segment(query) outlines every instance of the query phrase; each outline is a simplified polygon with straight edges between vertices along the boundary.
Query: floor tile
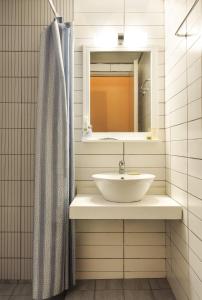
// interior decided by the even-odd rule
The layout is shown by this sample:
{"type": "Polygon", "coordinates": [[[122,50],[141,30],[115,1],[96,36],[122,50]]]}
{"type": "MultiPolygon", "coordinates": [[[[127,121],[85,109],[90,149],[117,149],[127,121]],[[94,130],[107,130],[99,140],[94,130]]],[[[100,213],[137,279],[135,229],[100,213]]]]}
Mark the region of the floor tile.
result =
{"type": "Polygon", "coordinates": [[[166,278],[157,278],[155,279],[149,279],[150,285],[152,290],[153,289],[170,289],[169,283],[168,282],[166,278]]]}
{"type": "Polygon", "coordinates": [[[18,282],[18,280],[0,280],[0,284],[17,284],[18,282]]]}
{"type": "Polygon", "coordinates": [[[75,290],[73,291],[72,291],[66,295],[65,300],[94,300],[94,291],[81,291],[75,290]]]}
{"type": "MultiPolygon", "coordinates": [[[[124,299],[127,300],[153,300],[152,292],[151,291],[135,290],[125,290],[124,293],[124,299]]],[[[163,297],[161,300],[165,300],[163,297]]]]}
{"type": "Polygon", "coordinates": [[[15,295],[19,295],[28,296],[32,295],[32,285],[30,284],[17,284],[12,294],[15,295]]]}
{"type": "Polygon", "coordinates": [[[149,282],[148,279],[125,279],[124,282],[124,289],[127,290],[149,290],[150,288],[149,282]]]}
{"type": "MultiPolygon", "coordinates": [[[[81,280],[77,281],[77,285],[75,289],[66,295],[65,300],[175,300],[175,298],[166,279],[162,278],[163,279],[129,279],[121,280],[123,279],[95,280],[81,280]]],[[[0,300],[32,300],[32,285],[29,283],[23,283],[17,284],[13,282],[9,284],[0,282],[0,300]]],[[[65,296],[58,298],[51,298],[51,300],[63,300],[65,296]]]]}
{"type": "Polygon", "coordinates": [[[62,293],[62,294],[52,297],[46,300],[64,300],[65,299],[65,295],[64,294],[66,293],[62,293]]]}
{"type": "Polygon", "coordinates": [[[167,289],[169,290],[163,289],[165,290],[154,290],[152,291],[154,296],[154,299],[157,300],[175,300],[175,298],[171,290],[167,289]]]}
{"type": "Polygon", "coordinates": [[[94,290],[95,288],[95,280],[78,280],[76,283],[76,289],[79,290],[94,290]]]}
{"type": "Polygon", "coordinates": [[[121,279],[110,279],[108,280],[96,280],[96,290],[119,290],[123,289],[123,280],[121,279]]]}
{"type": "Polygon", "coordinates": [[[95,293],[95,300],[124,300],[123,290],[96,290],[95,293]]]}
{"type": "Polygon", "coordinates": [[[27,296],[19,295],[15,296],[17,295],[13,296],[10,296],[9,300],[32,300],[32,296],[27,296]]]}
{"type": "Polygon", "coordinates": [[[4,283],[0,284],[0,295],[3,296],[11,295],[12,294],[14,289],[16,285],[17,284],[11,284],[4,283]]]}

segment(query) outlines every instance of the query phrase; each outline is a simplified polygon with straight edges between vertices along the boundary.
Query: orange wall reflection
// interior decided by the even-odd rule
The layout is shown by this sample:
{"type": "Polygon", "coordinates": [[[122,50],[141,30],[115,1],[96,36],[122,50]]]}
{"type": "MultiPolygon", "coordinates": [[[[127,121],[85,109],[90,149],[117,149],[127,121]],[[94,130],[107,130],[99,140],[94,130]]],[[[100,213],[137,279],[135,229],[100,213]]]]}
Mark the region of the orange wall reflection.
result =
{"type": "Polygon", "coordinates": [[[91,87],[90,89],[91,93],[90,97],[91,101],[90,100],[91,105],[90,110],[91,123],[94,132],[127,132],[134,131],[134,78],[131,76],[96,76],[91,78],[91,87]]]}

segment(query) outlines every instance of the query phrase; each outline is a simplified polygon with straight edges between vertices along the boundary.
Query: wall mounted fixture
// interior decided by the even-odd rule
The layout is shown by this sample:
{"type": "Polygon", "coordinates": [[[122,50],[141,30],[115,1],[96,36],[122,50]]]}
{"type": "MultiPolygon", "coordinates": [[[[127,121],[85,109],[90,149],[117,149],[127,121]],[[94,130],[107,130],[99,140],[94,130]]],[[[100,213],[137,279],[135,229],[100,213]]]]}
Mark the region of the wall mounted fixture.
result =
{"type": "Polygon", "coordinates": [[[125,0],[123,0],[123,32],[122,33],[118,33],[118,45],[123,45],[124,44],[124,40],[125,28],[125,0]]]}
{"type": "Polygon", "coordinates": [[[146,86],[147,82],[150,82],[151,80],[152,79],[148,79],[144,80],[144,81],[141,86],[140,89],[140,90],[143,96],[144,95],[145,95],[148,90],[149,92],[149,88],[147,87],[146,86]]]}
{"type": "Polygon", "coordinates": [[[124,43],[124,33],[118,33],[118,45],[123,45],[124,43]]]}
{"type": "Polygon", "coordinates": [[[199,1],[200,0],[196,0],[188,12],[180,25],[175,33],[176,36],[181,37],[187,37],[192,35],[187,33],[187,32],[184,34],[179,32],[187,20],[189,16],[199,1]]]}

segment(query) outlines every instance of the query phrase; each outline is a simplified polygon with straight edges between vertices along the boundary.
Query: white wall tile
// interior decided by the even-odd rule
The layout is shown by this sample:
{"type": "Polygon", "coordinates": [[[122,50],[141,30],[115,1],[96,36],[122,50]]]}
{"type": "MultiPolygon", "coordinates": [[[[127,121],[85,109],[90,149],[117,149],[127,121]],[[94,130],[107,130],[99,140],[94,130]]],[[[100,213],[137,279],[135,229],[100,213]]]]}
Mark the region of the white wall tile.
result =
{"type": "Polygon", "coordinates": [[[201,99],[199,99],[194,101],[190,103],[189,102],[188,109],[188,121],[190,121],[201,118],[202,114],[201,99]]]}
{"type": "Polygon", "coordinates": [[[202,159],[202,151],[201,153],[202,145],[202,139],[196,139],[192,140],[189,140],[188,143],[188,156],[193,158],[202,159]]]}
{"type": "Polygon", "coordinates": [[[90,154],[109,154],[122,154],[123,152],[123,143],[119,142],[113,143],[107,142],[100,144],[99,142],[91,143],[87,143],[77,142],[79,143],[75,143],[75,153],[78,154],[90,154]]]}
{"type": "Polygon", "coordinates": [[[147,259],[154,258],[165,258],[165,246],[124,246],[124,255],[126,259],[135,258],[143,258],[147,259]]]}
{"type": "Polygon", "coordinates": [[[165,271],[165,260],[163,259],[125,259],[124,262],[124,269],[127,273],[127,271],[131,272],[134,270],[138,271],[136,272],[143,271],[165,271]]]}
{"type": "Polygon", "coordinates": [[[181,173],[171,170],[171,175],[170,182],[180,188],[185,191],[187,190],[187,176],[185,174],[181,173]]]}
{"type": "Polygon", "coordinates": [[[165,225],[164,221],[140,221],[130,220],[126,220],[125,223],[125,232],[138,232],[136,233],[145,232],[165,232],[165,225]]]}
{"type": "Polygon", "coordinates": [[[171,188],[171,197],[179,203],[184,207],[187,208],[187,193],[183,190],[174,185],[172,185],[171,188]]]}
{"type": "Polygon", "coordinates": [[[165,245],[165,234],[163,233],[125,233],[124,237],[125,241],[125,245],[146,245],[144,246],[151,245],[165,245]]]}
{"type": "Polygon", "coordinates": [[[122,13],[102,12],[92,12],[94,13],[87,11],[89,12],[75,13],[74,17],[74,21],[75,25],[83,26],[92,25],[102,25],[100,26],[109,25],[122,25],[123,23],[123,15],[122,13]]]}
{"type": "Polygon", "coordinates": [[[126,155],[125,158],[126,167],[161,167],[165,167],[165,156],[163,155],[126,155]]]}
{"type": "Polygon", "coordinates": [[[136,271],[138,272],[132,271],[128,271],[124,272],[124,278],[128,279],[139,278],[165,278],[166,274],[166,272],[164,271],[136,271]]]}
{"type": "Polygon", "coordinates": [[[164,14],[162,13],[144,13],[146,12],[140,13],[135,12],[133,13],[126,13],[126,25],[140,25],[144,26],[151,25],[156,25],[154,26],[160,25],[158,26],[164,25],[164,14]]]}
{"type": "Polygon", "coordinates": [[[187,73],[188,80],[188,84],[191,84],[192,83],[200,77],[201,77],[201,58],[196,61],[188,68],[187,73]]]}
{"type": "Polygon", "coordinates": [[[195,139],[202,138],[202,119],[197,119],[199,120],[195,120],[188,123],[188,138],[191,139],[195,139]]]}
{"type": "Polygon", "coordinates": [[[188,196],[188,200],[189,210],[195,215],[199,218],[202,219],[202,200],[194,196],[189,194],[188,196]]]}
{"type": "Polygon", "coordinates": [[[188,102],[192,102],[193,101],[201,98],[201,79],[199,78],[188,86],[188,102]]]}
{"type": "MultiPolygon", "coordinates": [[[[171,172],[167,172],[167,181],[171,183],[169,187],[169,192],[172,198],[176,200],[183,208],[183,219],[179,222],[172,221],[167,229],[166,234],[171,237],[167,251],[169,254],[167,261],[167,275],[171,286],[175,295],[177,300],[200,299],[202,286],[201,281],[201,230],[200,232],[202,214],[201,205],[202,194],[201,181],[201,148],[202,129],[201,116],[201,38],[201,18],[202,10],[201,1],[198,2],[187,21],[187,32],[190,33],[194,31],[194,34],[186,39],[176,37],[174,34],[189,8],[193,5],[193,0],[175,2],[171,0],[166,0],[165,3],[166,65],[165,79],[166,83],[166,103],[165,108],[167,115],[167,119],[166,126],[171,126],[171,134],[169,143],[171,147],[171,172]]],[[[168,157],[170,155],[168,146],[166,150],[168,157]]]]}
{"type": "Polygon", "coordinates": [[[85,168],[83,167],[89,168],[100,167],[104,168],[103,167],[111,168],[109,167],[118,167],[119,162],[122,158],[122,155],[76,155],[75,161],[76,167],[85,168]]]}
{"type": "Polygon", "coordinates": [[[196,178],[202,179],[202,172],[201,174],[202,166],[202,160],[196,159],[190,159],[192,158],[188,159],[188,169],[189,175],[193,176],[194,177],[198,177],[196,178]]]}
{"type": "Polygon", "coordinates": [[[103,272],[118,272],[123,271],[123,264],[122,259],[77,259],[76,262],[76,268],[78,272],[100,272],[98,271],[103,272]]]}
{"type": "Polygon", "coordinates": [[[92,13],[99,12],[122,12],[123,8],[123,2],[120,0],[116,1],[116,0],[109,1],[105,0],[101,2],[99,1],[88,0],[84,2],[85,1],[79,0],[75,0],[74,7],[75,5],[75,12],[94,12],[92,13]]]}
{"type": "Polygon", "coordinates": [[[79,259],[85,259],[83,258],[89,259],[87,258],[94,259],[101,259],[105,258],[110,259],[115,259],[119,258],[122,259],[123,257],[123,246],[106,246],[98,245],[100,246],[94,245],[88,246],[84,245],[81,246],[77,245],[76,248],[76,258],[79,259]]]}
{"type": "Polygon", "coordinates": [[[172,112],[170,118],[170,125],[173,126],[183,123],[187,121],[187,106],[185,106],[172,112]]]}
{"type": "Polygon", "coordinates": [[[76,231],[79,232],[119,232],[123,232],[123,221],[121,220],[80,220],[76,222],[76,231]]]}
{"type": "Polygon", "coordinates": [[[123,245],[123,234],[121,233],[97,233],[99,232],[93,233],[78,233],[77,231],[76,238],[76,244],[79,245],[89,245],[87,246],[96,245],[100,245],[104,246],[109,245],[123,245]]]}
{"type": "Polygon", "coordinates": [[[76,278],[79,280],[94,279],[122,279],[123,277],[123,272],[121,271],[114,271],[116,272],[110,271],[100,271],[102,272],[96,271],[89,271],[91,272],[84,271],[78,272],[77,270],[76,274],[76,278]]]}
{"type": "Polygon", "coordinates": [[[166,99],[170,99],[172,97],[176,95],[182,91],[186,88],[186,72],[184,72],[179,78],[168,87],[167,87],[165,92],[166,98],[166,99]]]}
{"type": "Polygon", "coordinates": [[[201,240],[197,238],[197,236],[190,231],[189,234],[189,240],[190,248],[197,254],[201,261],[202,255],[201,255],[202,253],[202,244],[201,240]]]}
{"type": "Polygon", "coordinates": [[[176,171],[179,172],[186,174],[187,174],[187,159],[186,157],[172,156],[171,157],[171,169],[176,171]]]}
{"type": "Polygon", "coordinates": [[[125,143],[125,153],[128,154],[164,154],[165,152],[165,143],[163,142],[152,143],[142,142],[134,143],[136,142],[132,142],[128,143],[125,143]]]}
{"type": "Polygon", "coordinates": [[[186,140],[187,138],[187,123],[185,123],[175,126],[171,127],[171,139],[172,141],[177,140],[186,140]]]}
{"type": "Polygon", "coordinates": [[[163,12],[164,10],[164,2],[161,0],[157,0],[154,2],[150,0],[146,1],[146,0],[141,1],[126,0],[126,10],[132,12],[163,12]]]}
{"type": "Polygon", "coordinates": [[[193,195],[201,199],[202,199],[202,187],[201,189],[202,180],[199,179],[194,177],[189,176],[188,179],[188,191],[193,195]]]}
{"type": "Polygon", "coordinates": [[[171,153],[172,155],[185,156],[187,155],[187,141],[185,140],[181,141],[171,141],[171,153]]]}
{"type": "Polygon", "coordinates": [[[189,227],[192,232],[201,239],[202,239],[201,227],[202,225],[202,220],[201,220],[191,213],[189,215],[189,227]]]}

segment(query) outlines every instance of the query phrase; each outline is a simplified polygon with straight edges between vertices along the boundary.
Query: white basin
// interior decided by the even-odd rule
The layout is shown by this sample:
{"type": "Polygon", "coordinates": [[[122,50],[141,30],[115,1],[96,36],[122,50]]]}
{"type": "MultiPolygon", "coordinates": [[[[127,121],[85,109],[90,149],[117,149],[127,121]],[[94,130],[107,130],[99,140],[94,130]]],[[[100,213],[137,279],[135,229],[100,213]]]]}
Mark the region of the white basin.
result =
{"type": "Polygon", "coordinates": [[[126,173],[125,174],[113,173],[102,173],[98,174],[91,175],[95,181],[98,188],[105,199],[109,201],[118,202],[131,202],[140,201],[144,196],[148,190],[152,183],[155,177],[155,175],[150,174],[130,175],[126,173]]]}

